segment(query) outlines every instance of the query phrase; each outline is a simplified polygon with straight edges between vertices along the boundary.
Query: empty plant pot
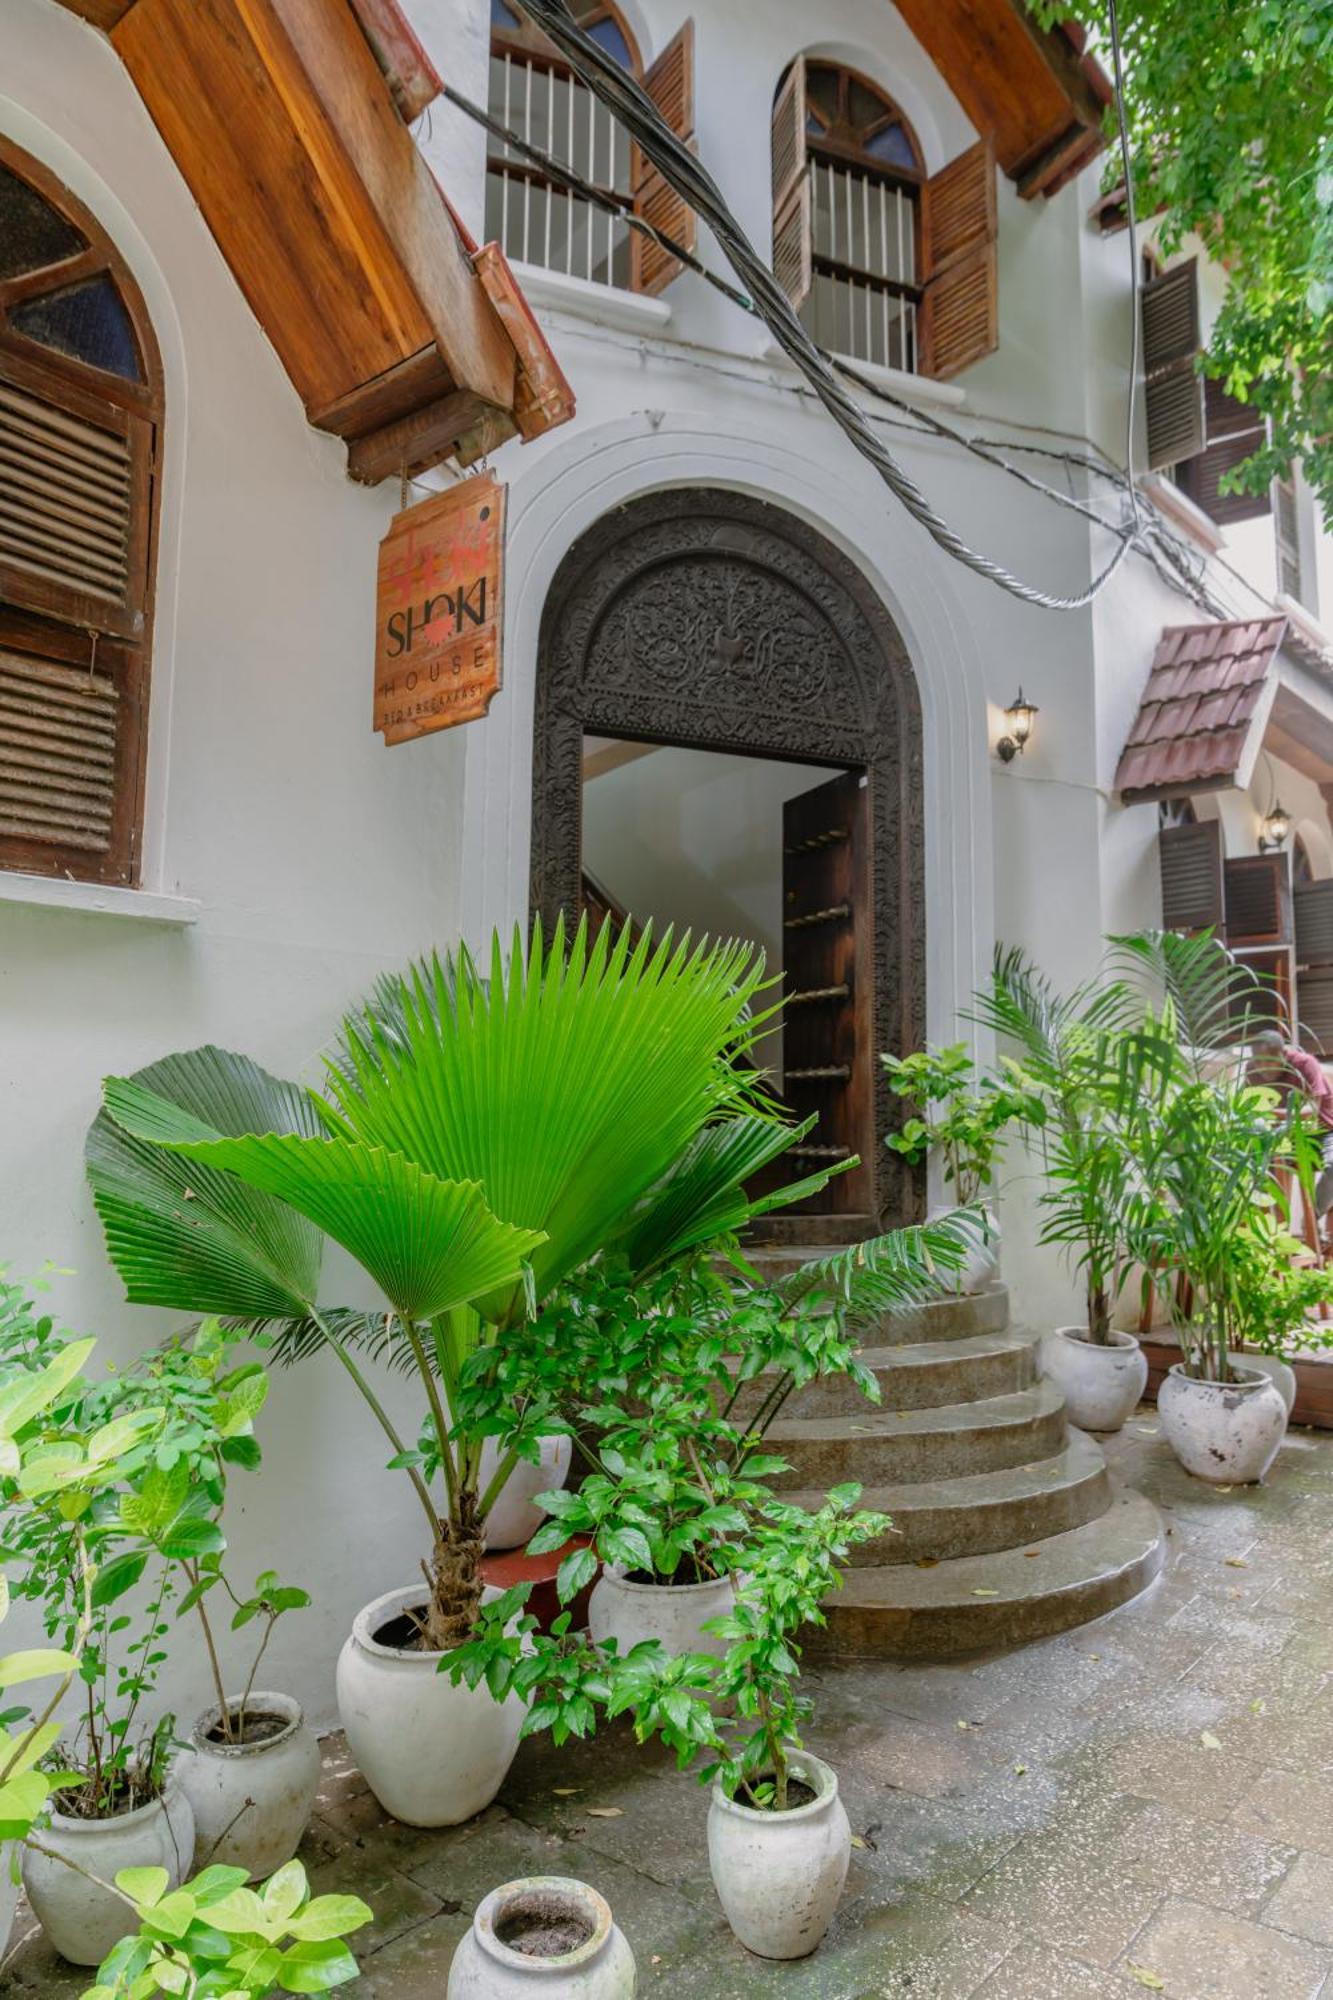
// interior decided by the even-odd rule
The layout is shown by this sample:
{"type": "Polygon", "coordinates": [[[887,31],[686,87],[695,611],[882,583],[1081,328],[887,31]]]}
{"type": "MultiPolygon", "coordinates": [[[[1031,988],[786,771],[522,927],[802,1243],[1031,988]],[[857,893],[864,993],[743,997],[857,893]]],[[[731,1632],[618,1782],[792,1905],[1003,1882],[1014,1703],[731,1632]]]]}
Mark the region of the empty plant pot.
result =
{"type": "Polygon", "coordinates": [[[1093,1342],[1084,1326],[1059,1327],[1042,1342],[1041,1370],[1064,1395],[1069,1422],[1082,1429],[1102,1433],[1118,1431],[1140,1401],[1147,1382],[1148,1364],[1136,1337],[1127,1332],[1112,1329],[1106,1344],[1093,1342]]]}
{"type": "Polygon", "coordinates": [[[413,1649],[409,1610],[422,1606],[424,1589],[420,1583],[387,1593],[359,1613],[338,1661],[336,1680],[338,1709],[351,1754],[377,1799],[393,1817],[407,1824],[429,1828],[458,1824],[483,1810],[494,1798],[515,1756],[526,1705],[515,1695],[496,1703],[483,1682],[475,1691],[437,1670],[444,1654],[413,1649]]]}
{"type": "MultiPolygon", "coordinates": [[[[268,1877],[294,1856],[311,1815],[320,1777],[320,1748],[297,1703],[285,1694],[252,1691],[247,1702],[244,1740],[229,1742],[222,1733],[220,1713],[215,1705],[197,1720],[178,1765],[180,1784],[191,1802],[196,1828],[195,1869],[218,1863],[246,1869],[253,1881],[268,1877]]],[[[233,1718],[239,1713],[240,1697],[229,1698],[229,1712],[233,1718]]]]}
{"type": "Polygon", "coordinates": [[[702,1629],[710,1620],[725,1616],[735,1607],[735,1590],[730,1576],[691,1584],[630,1581],[618,1565],[607,1564],[594,1587],[588,1606],[588,1631],[599,1646],[614,1638],[621,1658],[637,1644],[647,1640],[658,1640],[668,1654],[699,1652],[719,1658],[726,1652],[727,1642],[702,1629]]]}
{"type": "Polygon", "coordinates": [[[111,1883],[119,1870],[132,1867],[162,1867],[174,1888],[190,1875],[194,1844],[194,1820],[189,1800],[173,1779],[162,1796],[128,1813],[101,1820],[80,1819],[52,1812],[49,1826],[34,1836],[41,1846],[25,1846],[22,1867],[23,1885],[47,1938],[59,1955],[78,1966],[98,1966],[120,1938],[137,1929],[134,1911],[119,1896],[88,1879],[89,1874],[111,1883]]]}
{"type": "MultiPolygon", "coordinates": [[[[525,1546],[546,1518],[545,1511],[534,1503],[536,1494],[561,1488],[565,1484],[572,1458],[573,1440],[565,1435],[554,1435],[540,1439],[540,1460],[537,1465],[520,1458],[484,1521],[487,1551],[505,1551],[525,1546]]],[[[479,1482],[484,1493],[499,1464],[499,1453],[493,1439],[487,1439],[482,1447],[479,1482]]]]}
{"type": "Polygon", "coordinates": [[[587,2000],[630,2000],[636,1989],[635,1962],[630,1947],[614,1921],[608,1904],[594,1889],[570,1878],[532,1877],[506,1884],[487,1895],[478,1907],[471,1928],[456,1950],[447,1985],[447,2000],[587,2000]]]}
{"type": "Polygon", "coordinates": [[[833,1770],[808,1752],[793,1750],[789,1756],[789,1776],[814,1796],[785,1811],[761,1810],[728,1798],[715,1781],[708,1819],[708,1850],[713,1881],[730,1926],[741,1943],[760,1957],[786,1960],[806,1957],[817,1948],[833,1919],[845,1882],[851,1851],[850,1828],[833,1770]]]}
{"type": "Polygon", "coordinates": [[[1288,1409],[1269,1375],[1257,1367],[1232,1362],[1237,1380],[1225,1384],[1188,1375],[1182,1362],[1173,1365],[1158,1390],[1158,1406],[1164,1432],[1181,1465],[1189,1472],[1210,1483],[1227,1485],[1259,1483],[1275,1458],[1287,1427],[1288,1409]]]}

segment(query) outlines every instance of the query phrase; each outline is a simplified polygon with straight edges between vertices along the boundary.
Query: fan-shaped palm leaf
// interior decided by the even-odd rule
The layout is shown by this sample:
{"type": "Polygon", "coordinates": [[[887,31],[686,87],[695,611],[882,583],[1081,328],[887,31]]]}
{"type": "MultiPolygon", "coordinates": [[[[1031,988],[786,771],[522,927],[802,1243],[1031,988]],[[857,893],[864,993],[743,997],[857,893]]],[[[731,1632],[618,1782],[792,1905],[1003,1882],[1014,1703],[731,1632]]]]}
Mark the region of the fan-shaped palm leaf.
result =
{"type": "Polygon", "coordinates": [[[854,1329],[866,1327],[894,1308],[922,1303],[939,1296],[947,1280],[960,1270],[969,1251],[986,1238],[987,1225],[980,1210],[958,1209],[927,1224],[901,1228],[805,1263],[796,1271],[776,1281],[776,1287],[790,1303],[826,1296],[844,1304],[847,1324],[854,1329]]]}

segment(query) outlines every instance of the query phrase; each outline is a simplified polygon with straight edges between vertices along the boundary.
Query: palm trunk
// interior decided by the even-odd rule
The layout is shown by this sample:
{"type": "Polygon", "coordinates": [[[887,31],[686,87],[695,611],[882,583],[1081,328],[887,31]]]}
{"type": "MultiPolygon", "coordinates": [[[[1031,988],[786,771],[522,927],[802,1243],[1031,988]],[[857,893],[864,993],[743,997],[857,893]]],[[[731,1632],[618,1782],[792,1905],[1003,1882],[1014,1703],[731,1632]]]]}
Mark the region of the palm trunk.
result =
{"type": "Polygon", "coordinates": [[[1099,1345],[1107,1345],[1111,1335],[1109,1298],[1106,1288],[1101,1285],[1090,1285],[1088,1289],[1088,1320],[1091,1343],[1099,1345]]]}
{"type": "Polygon", "coordinates": [[[429,1651],[451,1651],[472,1637],[483,1590],[481,1563],[486,1545],[476,1490],[466,1486],[459,1490],[453,1515],[439,1521],[432,1561],[427,1572],[432,1590],[426,1616],[425,1640],[429,1651]]]}

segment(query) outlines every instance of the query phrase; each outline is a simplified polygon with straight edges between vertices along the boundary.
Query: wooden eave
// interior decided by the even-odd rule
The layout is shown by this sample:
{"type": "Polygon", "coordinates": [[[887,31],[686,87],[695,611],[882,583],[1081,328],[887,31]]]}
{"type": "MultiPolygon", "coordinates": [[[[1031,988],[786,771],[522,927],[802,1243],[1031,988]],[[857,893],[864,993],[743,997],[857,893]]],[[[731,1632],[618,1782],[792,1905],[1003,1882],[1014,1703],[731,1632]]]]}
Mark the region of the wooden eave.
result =
{"type": "MultiPolygon", "coordinates": [[[[382,478],[531,431],[523,390],[534,357],[522,356],[405,121],[434,75],[392,0],[60,0],[107,31],[235,277],[301,398],[311,424],[345,438],[356,476],[382,478]]],[[[548,401],[548,427],[573,408],[548,401]]]]}
{"type": "Polygon", "coordinates": [[[1112,99],[1111,85],[1094,59],[1086,53],[1076,29],[1042,30],[1021,0],[896,0],[897,8],[954,93],[980,135],[992,138],[999,163],[1025,199],[1053,195],[1103,150],[1103,112],[1112,99]]]}

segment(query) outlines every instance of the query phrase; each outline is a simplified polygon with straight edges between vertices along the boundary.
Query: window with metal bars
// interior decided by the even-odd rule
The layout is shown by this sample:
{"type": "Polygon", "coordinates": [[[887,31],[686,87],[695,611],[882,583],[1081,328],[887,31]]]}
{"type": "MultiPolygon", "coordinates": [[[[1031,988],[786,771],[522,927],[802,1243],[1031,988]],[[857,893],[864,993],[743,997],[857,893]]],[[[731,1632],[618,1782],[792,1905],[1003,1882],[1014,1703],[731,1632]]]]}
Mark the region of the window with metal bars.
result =
{"type": "Polygon", "coordinates": [[[39,162],[0,139],[0,867],[132,886],[138,880],[162,391],[160,363],[144,304],[129,270],[100,225],[39,162]]]}
{"type": "Polygon", "coordinates": [[[924,172],[919,146],[909,124],[888,97],[849,68],[808,59],[805,63],[805,138],[810,172],[812,283],[801,314],[815,340],[835,352],[913,373],[919,367],[920,253],[920,201],[924,172]]]}
{"type": "MultiPolygon", "coordinates": [[[[609,110],[572,73],[556,49],[509,0],[493,0],[489,108],[492,116],[614,200],[627,215],[634,205],[632,144],[609,110]]],[[[488,156],[486,234],[500,242],[509,258],[596,283],[629,288],[632,277],[631,232],[623,220],[556,186],[539,166],[493,138],[488,156]]],[[[572,0],[572,11],[579,24],[634,76],[643,77],[638,51],[623,21],[607,0],[572,0]]]]}

